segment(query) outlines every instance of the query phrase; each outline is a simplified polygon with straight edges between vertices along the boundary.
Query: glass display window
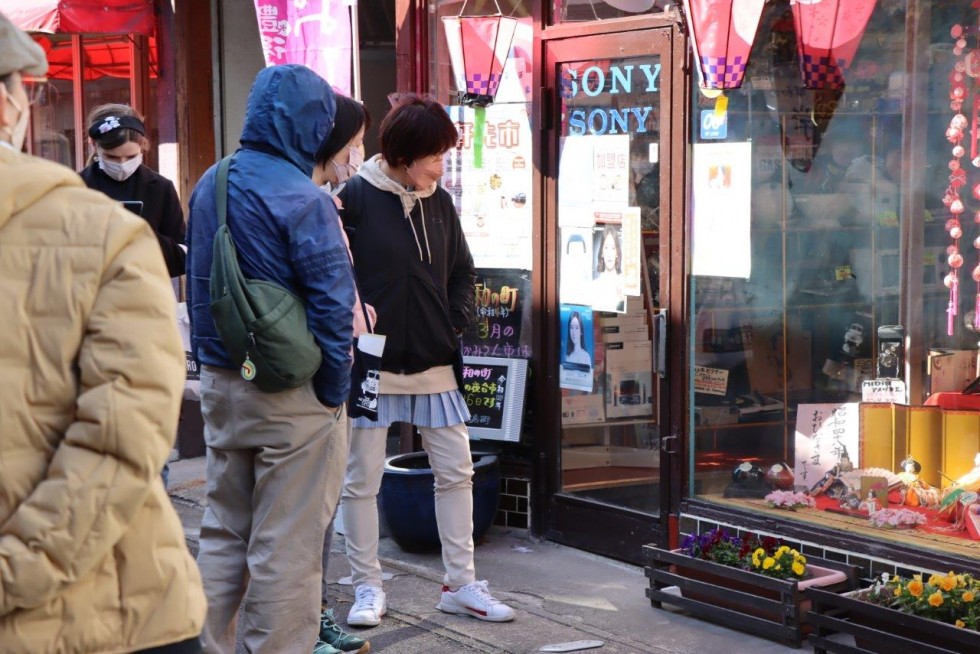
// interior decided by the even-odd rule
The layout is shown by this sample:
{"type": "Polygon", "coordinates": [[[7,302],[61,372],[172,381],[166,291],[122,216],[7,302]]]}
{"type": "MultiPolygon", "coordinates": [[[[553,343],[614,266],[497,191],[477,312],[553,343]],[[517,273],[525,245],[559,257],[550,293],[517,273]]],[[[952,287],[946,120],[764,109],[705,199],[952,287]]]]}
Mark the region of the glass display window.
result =
{"type": "Polygon", "coordinates": [[[934,406],[936,391],[960,391],[976,377],[977,332],[974,323],[978,298],[977,183],[975,120],[980,94],[971,51],[980,62],[977,9],[963,3],[919,2],[912,12],[904,1],[877,2],[864,29],[850,28],[857,47],[843,71],[843,85],[806,89],[803,74],[813,74],[810,58],[801,67],[791,2],[766,3],[742,87],[718,96],[692,92],[689,324],[690,397],[687,489],[690,496],[743,509],[974,557],[974,541],[964,523],[970,510],[956,507],[957,491],[980,491],[980,412],[934,406]],[[923,524],[895,531],[869,517],[880,508],[906,509],[923,516],[923,524]],[[789,512],[773,505],[773,490],[807,492],[816,505],[789,512]]]}

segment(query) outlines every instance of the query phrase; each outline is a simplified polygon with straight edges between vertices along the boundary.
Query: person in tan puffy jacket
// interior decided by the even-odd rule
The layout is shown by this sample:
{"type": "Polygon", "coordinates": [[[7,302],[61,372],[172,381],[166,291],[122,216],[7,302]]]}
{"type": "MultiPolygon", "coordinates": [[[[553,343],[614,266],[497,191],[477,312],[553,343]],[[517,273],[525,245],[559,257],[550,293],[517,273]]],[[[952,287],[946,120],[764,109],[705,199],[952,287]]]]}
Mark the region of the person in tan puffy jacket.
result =
{"type": "Polygon", "coordinates": [[[177,330],[173,294],[157,241],[147,223],[103,195],[86,188],[78,175],[65,167],[21,153],[30,103],[22,77],[44,75],[47,66],[42,49],[0,14],[0,312],[4,322],[0,334],[0,653],[5,654],[76,654],[150,651],[169,654],[197,652],[206,608],[199,573],[185,543],[182,528],[158,475],[175,439],[186,364],[177,330]]]}

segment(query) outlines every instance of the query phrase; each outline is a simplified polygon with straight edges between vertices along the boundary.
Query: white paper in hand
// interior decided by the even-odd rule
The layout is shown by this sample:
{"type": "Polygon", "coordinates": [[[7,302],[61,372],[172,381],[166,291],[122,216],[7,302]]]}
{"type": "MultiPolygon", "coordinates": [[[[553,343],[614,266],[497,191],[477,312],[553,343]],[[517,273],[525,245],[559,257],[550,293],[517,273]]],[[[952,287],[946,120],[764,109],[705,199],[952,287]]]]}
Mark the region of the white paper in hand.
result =
{"type": "Polygon", "coordinates": [[[386,338],[384,335],[373,333],[363,334],[358,337],[358,349],[362,352],[378,357],[382,357],[386,338]]]}

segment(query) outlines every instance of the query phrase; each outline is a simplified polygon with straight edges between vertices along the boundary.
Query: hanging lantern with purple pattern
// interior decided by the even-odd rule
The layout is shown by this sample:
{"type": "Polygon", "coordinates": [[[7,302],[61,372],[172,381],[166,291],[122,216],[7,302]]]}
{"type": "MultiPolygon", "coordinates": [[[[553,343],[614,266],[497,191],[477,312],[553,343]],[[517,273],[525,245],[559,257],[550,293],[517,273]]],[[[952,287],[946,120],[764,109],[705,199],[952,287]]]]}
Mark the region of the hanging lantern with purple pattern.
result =
{"type": "Polygon", "coordinates": [[[798,52],[804,84],[808,89],[838,89],[844,87],[844,73],[850,65],[859,46],[868,22],[876,4],[875,0],[791,0],[798,52]]]}
{"type": "Polygon", "coordinates": [[[466,5],[465,1],[459,15],[442,18],[447,41],[451,66],[456,84],[461,96],[460,103],[476,106],[486,106],[492,103],[499,88],[504,66],[509,54],[513,37],[518,23],[517,19],[503,16],[497,4],[497,14],[480,16],[462,16],[466,5]]]}
{"type": "Polygon", "coordinates": [[[765,0],[685,0],[684,5],[691,32],[691,39],[702,89],[722,90],[739,88],[742,83],[765,0]]]}

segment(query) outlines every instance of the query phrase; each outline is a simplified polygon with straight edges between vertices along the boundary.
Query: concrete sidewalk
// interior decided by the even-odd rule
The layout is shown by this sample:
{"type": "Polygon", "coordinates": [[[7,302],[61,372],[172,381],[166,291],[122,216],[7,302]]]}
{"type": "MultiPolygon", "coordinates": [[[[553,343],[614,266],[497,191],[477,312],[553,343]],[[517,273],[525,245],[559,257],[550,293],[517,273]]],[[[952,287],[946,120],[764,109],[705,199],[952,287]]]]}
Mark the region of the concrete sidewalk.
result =
{"type": "MultiPolygon", "coordinates": [[[[381,538],[380,554],[385,572],[394,576],[384,587],[388,596],[388,615],[379,627],[356,632],[372,642],[372,652],[387,651],[403,654],[459,654],[467,652],[520,654],[538,651],[542,645],[581,640],[602,640],[604,646],[587,652],[629,654],[724,652],[728,654],[794,652],[813,652],[805,643],[800,651],[711,624],[674,611],[653,609],[644,593],[648,585],[643,569],[548,542],[531,539],[526,531],[494,527],[476,550],[477,577],[490,580],[493,595],[511,605],[519,614],[512,623],[493,624],[462,616],[447,615],[435,609],[441,587],[442,563],[439,554],[421,555],[403,553],[390,538],[381,538]]],[[[205,501],[204,458],[172,462],[169,491],[180,514],[190,548],[197,552],[198,530],[205,501]]],[[[339,580],[350,575],[341,536],[335,536],[329,570],[331,578],[339,580]]],[[[354,596],[351,586],[338,583],[333,586],[332,604],[342,624],[354,596]]]]}

